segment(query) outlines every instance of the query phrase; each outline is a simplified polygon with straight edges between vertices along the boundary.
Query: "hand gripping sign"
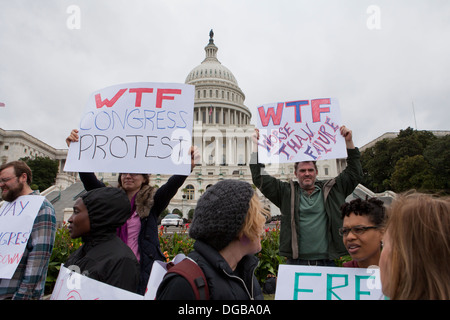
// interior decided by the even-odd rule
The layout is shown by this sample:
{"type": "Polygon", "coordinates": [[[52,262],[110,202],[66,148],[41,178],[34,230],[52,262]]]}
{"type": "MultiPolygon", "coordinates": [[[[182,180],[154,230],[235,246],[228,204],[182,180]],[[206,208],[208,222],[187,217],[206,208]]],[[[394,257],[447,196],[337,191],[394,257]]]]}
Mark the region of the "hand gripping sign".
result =
{"type": "Polygon", "coordinates": [[[260,133],[258,144],[258,159],[260,163],[285,163],[303,161],[312,161],[347,157],[345,140],[340,134],[339,130],[341,122],[339,104],[337,100],[332,98],[321,99],[299,100],[267,104],[257,107],[257,127],[260,133]]]}
{"type": "Polygon", "coordinates": [[[76,172],[118,172],[174,174],[189,175],[191,168],[191,160],[189,152],[192,142],[193,109],[194,103],[194,86],[185,84],[167,83],[129,83],[116,85],[99,90],[91,94],[81,118],[79,128],[79,141],[71,143],[64,170],[76,172]]]}

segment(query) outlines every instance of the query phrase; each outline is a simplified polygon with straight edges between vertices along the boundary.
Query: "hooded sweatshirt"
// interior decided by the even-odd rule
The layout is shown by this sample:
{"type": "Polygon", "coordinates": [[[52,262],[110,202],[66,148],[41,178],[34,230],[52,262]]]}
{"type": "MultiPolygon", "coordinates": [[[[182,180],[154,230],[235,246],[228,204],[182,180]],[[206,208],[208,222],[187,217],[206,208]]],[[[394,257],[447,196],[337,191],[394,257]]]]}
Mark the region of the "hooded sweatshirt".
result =
{"type": "Polygon", "coordinates": [[[130,207],[130,203],[125,192],[117,188],[104,187],[92,190],[82,196],[83,202],[87,208],[90,222],[90,232],[82,236],[83,245],[73,253],[72,253],[64,265],[69,266],[77,266],[82,274],[96,280],[136,293],[139,281],[139,264],[133,252],[116,234],[116,229],[125,223],[129,215],[130,207]]]}

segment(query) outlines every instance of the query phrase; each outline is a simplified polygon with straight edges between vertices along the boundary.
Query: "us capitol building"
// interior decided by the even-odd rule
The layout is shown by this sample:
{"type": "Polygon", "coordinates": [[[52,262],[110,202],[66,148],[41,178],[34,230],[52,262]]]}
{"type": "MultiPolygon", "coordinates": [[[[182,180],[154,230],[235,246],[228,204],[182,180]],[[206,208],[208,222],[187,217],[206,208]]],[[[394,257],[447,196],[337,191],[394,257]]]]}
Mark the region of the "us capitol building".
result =
{"type": "MultiPolygon", "coordinates": [[[[205,58],[201,63],[190,71],[185,80],[186,84],[195,85],[193,143],[199,150],[202,158],[168,206],[168,211],[172,212],[177,209],[183,212],[183,217],[188,218],[189,212],[194,210],[197,201],[204,191],[210,186],[223,179],[239,179],[252,184],[249,162],[252,149],[252,141],[251,137],[256,127],[250,123],[252,115],[249,109],[244,105],[245,95],[232,72],[219,61],[217,57],[218,48],[215,44],[213,31],[211,29],[209,41],[205,48],[205,58]]],[[[0,162],[4,163],[28,156],[33,157],[40,156],[58,160],[60,164],[59,172],[54,186],[47,190],[40,190],[55,207],[58,222],[66,221],[71,214],[73,202],[84,190],[77,174],[63,171],[67,153],[67,149],[55,149],[22,131],[0,129],[0,162]]],[[[346,166],[345,158],[335,160],[322,160],[317,162],[319,172],[318,179],[329,179],[339,174],[346,166]]],[[[271,165],[266,165],[266,169],[271,175],[286,181],[293,178],[293,164],[281,164],[271,169],[271,165]]],[[[118,173],[96,173],[97,177],[113,186],[117,184],[118,173]]],[[[151,184],[161,186],[166,182],[170,176],[157,174],[151,176],[151,184]]],[[[279,215],[279,209],[273,205],[257,191],[273,215],[279,215]]]]}
{"type": "MultiPolygon", "coordinates": [[[[197,146],[202,156],[201,165],[197,165],[168,207],[169,212],[177,208],[183,212],[183,216],[187,216],[189,210],[194,209],[197,201],[203,192],[210,186],[223,179],[240,179],[253,185],[249,165],[252,148],[252,141],[251,137],[256,127],[250,123],[252,115],[250,111],[244,104],[245,95],[232,72],[219,61],[217,57],[218,48],[215,44],[213,31],[211,29],[209,42],[205,48],[205,58],[201,63],[190,71],[184,82],[195,86],[193,139],[193,145],[197,146]]],[[[346,164],[345,159],[325,160],[318,162],[319,178],[330,178],[335,176],[344,169],[346,164]]],[[[270,164],[266,166],[269,173],[276,177],[287,181],[293,177],[293,164],[278,165],[271,171],[270,164]]],[[[278,208],[265,199],[259,191],[257,191],[274,216],[279,214],[278,208]]],[[[157,176],[155,184],[164,183],[170,176],[157,176]]]]}

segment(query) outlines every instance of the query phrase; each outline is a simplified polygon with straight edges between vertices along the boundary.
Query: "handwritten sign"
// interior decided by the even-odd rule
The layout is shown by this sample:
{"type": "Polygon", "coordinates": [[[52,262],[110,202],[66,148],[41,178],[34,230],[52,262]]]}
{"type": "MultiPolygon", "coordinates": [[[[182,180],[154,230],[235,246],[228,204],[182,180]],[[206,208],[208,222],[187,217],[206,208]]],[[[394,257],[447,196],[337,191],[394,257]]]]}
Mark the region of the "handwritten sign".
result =
{"type": "Polygon", "coordinates": [[[22,257],[33,227],[34,221],[44,200],[44,196],[31,195],[19,196],[14,202],[4,202],[0,209],[0,278],[7,279],[11,279],[22,257]]]}
{"type": "MultiPolygon", "coordinates": [[[[153,264],[152,269],[147,286],[147,289],[144,298],[146,300],[154,300],[159,286],[163,279],[167,271],[167,267],[168,263],[156,260],[155,260],[153,264]]],[[[181,253],[175,256],[171,262],[175,265],[180,262],[187,257],[181,253]]]]}
{"type": "Polygon", "coordinates": [[[64,170],[76,172],[113,172],[179,174],[186,175],[190,174],[191,164],[189,150],[192,143],[193,108],[194,102],[194,86],[183,84],[142,82],[144,83],[126,83],[105,88],[92,93],[88,100],[86,108],[81,117],[79,128],[79,141],[70,145],[64,170]]]}
{"type": "Polygon", "coordinates": [[[280,265],[279,267],[275,299],[278,300],[378,300],[384,298],[381,289],[381,285],[379,269],[324,267],[299,266],[295,265],[280,265]]]}
{"type": "Polygon", "coordinates": [[[53,291],[50,299],[53,300],[143,300],[143,296],[107,284],[90,278],[83,275],[62,265],[53,291]]]}
{"type": "Polygon", "coordinates": [[[337,100],[332,98],[323,99],[301,100],[266,104],[257,108],[257,127],[261,133],[258,143],[258,162],[263,163],[284,163],[304,161],[312,161],[347,157],[345,140],[341,135],[339,130],[341,122],[339,104],[337,100]]]}

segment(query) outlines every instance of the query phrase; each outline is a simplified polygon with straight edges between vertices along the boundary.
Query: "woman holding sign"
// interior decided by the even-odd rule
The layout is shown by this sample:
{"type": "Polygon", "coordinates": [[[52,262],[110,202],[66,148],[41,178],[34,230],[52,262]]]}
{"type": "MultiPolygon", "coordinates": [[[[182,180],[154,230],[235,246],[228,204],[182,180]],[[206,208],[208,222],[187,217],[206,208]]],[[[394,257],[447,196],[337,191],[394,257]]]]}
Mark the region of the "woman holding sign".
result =
{"type": "MultiPolygon", "coordinates": [[[[157,227],[158,223],[158,217],[167,206],[180,187],[181,187],[188,176],[174,175],[162,186],[158,188],[149,185],[150,174],[120,173],[118,180],[118,187],[125,191],[131,203],[131,215],[125,224],[117,230],[118,235],[132,250],[140,263],[141,270],[138,294],[144,294],[150,274],[154,260],[166,261],[160,249],[157,227]]],[[[102,182],[98,180],[94,173],[85,173],[79,172],[80,178],[84,186],[87,191],[105,186],[102,182]]],[[[66,140],[68,146],[79,139],[78,130],[74,129],[66,140]]],[[[200,156],[195,149],[191,148],[191,168],[195,167],[194,160],[200,156]]]]}

